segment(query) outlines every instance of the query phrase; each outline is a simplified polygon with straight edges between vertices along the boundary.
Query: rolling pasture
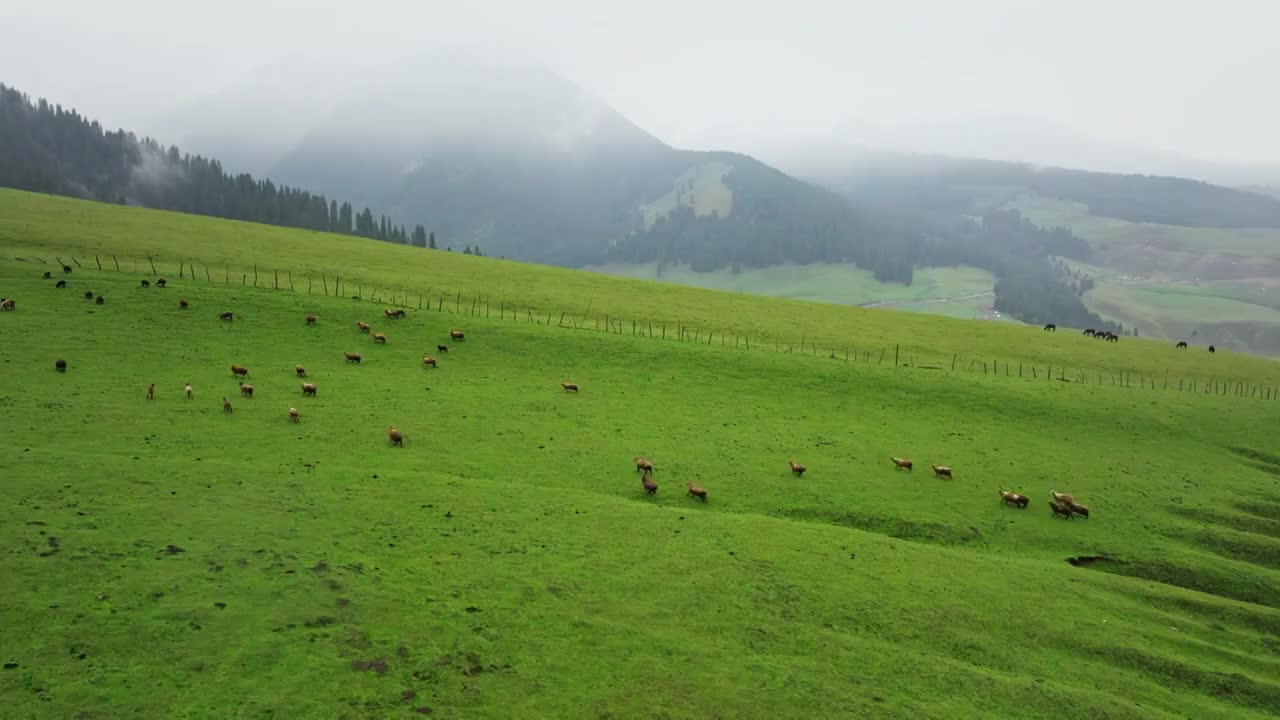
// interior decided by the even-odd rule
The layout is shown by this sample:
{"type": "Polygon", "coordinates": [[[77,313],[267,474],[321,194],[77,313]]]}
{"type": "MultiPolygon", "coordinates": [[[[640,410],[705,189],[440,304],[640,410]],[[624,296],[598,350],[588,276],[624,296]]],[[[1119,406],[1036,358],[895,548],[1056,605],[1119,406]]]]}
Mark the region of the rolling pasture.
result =
{"type": "Polygon", "coordinates": [[[1274,401],[854,362],[790,353],[557,326],[559,311],[695,323],[764,339],[805,335],[949,359],[952,355],[1237,379],[1267,386],[1280,381],[1274,362],[1126,338],[1109,345],[1070,332],[734,295],[238,223],[0,191],[0,295],[17,299],[15,311],[0,313],[0,578],[0,691],[13,718],[728,717],[1266,718],[1280,709],[1280,464],[1274,401]],[[405,319],[385,319],[382,304],[297,289],[309,269],[367,284],[482,294],[553,317],[549,324],[410,308],[405,319]],[[211,267],[290,267],[296,292],[173,276],[179,258],[211,267]],[[1049,491],[1069,491],[1092,509],[1089,518],[1053,518],[1049,491]],[[654,459],[658,494],[646,496],[631,460],[638,453],[654,459]],[[247,365],[255,396],[240,397],[230,364],[247,365]],[[1027,510],[1000,504],[1000,488],[1031,496],[1027,510]],[[153,287],[147,253],[158,255],[169,287],[153,287]],[[58,255],[85,264],[66,276],[47,262],[58,255]],[[117,255],[123,270],[98,270],[93,255],[117,255]],[[377,346],[354,323],[366,320],[389,341],[377,346]],[[687,481],[708,488],[707,504],[685,494],[687,481]],[[303,398],[295,364],[319,390],[303,398]],[[952,466],[954,480],[934,478],[930,463],[952,466]],[[891,456],[912,457],[914,471],[895,470],[891,456]],[[404,431],[404,447],[388,442],[387,425],[404,431]],[[809,466],[802,479],[788,472],[788,459],[809,466]]]}

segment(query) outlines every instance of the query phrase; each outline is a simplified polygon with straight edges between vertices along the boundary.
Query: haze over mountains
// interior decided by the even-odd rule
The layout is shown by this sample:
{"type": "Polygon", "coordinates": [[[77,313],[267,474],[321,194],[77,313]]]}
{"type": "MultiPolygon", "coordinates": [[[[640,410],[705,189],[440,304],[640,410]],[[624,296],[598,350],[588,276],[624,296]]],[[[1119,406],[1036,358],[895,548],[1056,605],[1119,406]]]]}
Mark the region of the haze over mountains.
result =
{"type": "MultiPolygon", "coordinates": [[[[1167,255],[1152,263],[1149,241],[1120,252],[1090,227],[1091,219],[1108,218],[1113,223],[1211,229],[1280,228],[1280,199],[1270,194],[1270,170],[1201,163],[1165,153],[1096,142],[1053,125],[1004,116],[882,126],[836,122],[834,130],[780,139],[740,129],[721,129],[692,142],[708,151],[678,149],[647,132],[593,94],[535,62],[453,50],[428,53],[389,66],[332,68],[305,64],[268,66],[250,82],[178,107],[154,121],[188,152],[206,153],[227,169],[340,199],[434,234],[441,246],[481,248],[487,254],[572,266],[652,264],[659,278],[667,267],[685,266],[699,273],[822,263],[854,266],[881,283],[911,283],[916,269],[969,266],[992,272],[991,307],[1025,321],[1134,328],[1153,334],[1207,331],[1231,318],[1208,317],[1177,325],[1111,308],[1100,318],[1093,289],[1112,272],[1142,275],[1152,269],[1156,281],[1198,281],[1208,267],[1213,281],[1270,282],[1271,260],[1241,264],[1220,245],[1174,242],[1159,228],[1147,231],[1167,255]],[[1213,176],[1255,188],[1249,193],[1190,179],[1056,169],[1062,165],[1188,169],[1187,176],[1213,176]],[[1026,208],[1044,209],[1046,201],[1068,204],[1027,221],[1026,208]],[[753,149],[780,170],[734,150],[753,149]],[[944,156],[951,147],[985,159],[944,156]]],[[[333,227],[333,221],[307,209],[305,227],[333,227]]],[[[370,217],[359,234],[394,239],[370,217]]]]}

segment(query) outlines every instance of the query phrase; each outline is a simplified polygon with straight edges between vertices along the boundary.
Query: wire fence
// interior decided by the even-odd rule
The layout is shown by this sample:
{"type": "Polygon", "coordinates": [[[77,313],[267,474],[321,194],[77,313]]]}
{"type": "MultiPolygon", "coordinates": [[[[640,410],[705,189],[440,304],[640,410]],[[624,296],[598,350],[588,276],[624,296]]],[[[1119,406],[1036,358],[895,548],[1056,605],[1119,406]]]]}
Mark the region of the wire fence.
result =
{"type": "MultiPolygon", "coordinates": [[[[802,332],[799,342],[763,331],[726,330],[683,321],[623,317],[591,310],[590,304],[580,313],[567,310],[541,310],[530,305],[454,289],[415,289],[406,282],[396,287],[312,269],[295,278],[292,270],[239,268],[233,273],[229,263],[215,269],[207,264],[178,260],[177,278],[221,284],[341,297],[439,313],[650,338],[667,341],[713,345],[728,348],[809,355],[853,365],[871,365],[1027,380],[1274,401],[1280,398],[1280,386],[1249,379],[1179,375],[1167,370],[1089,368],[965,356],[953,352],[949,357],[897,345],[870,346],[811,338],[802,332]]],[[[104,265],[102,255],[93,256],[98,270],[160,275],[155,256],[125,259],[126,270],[115,255],[108,255],[110,265],[104,265]]],[[[86,266],[72,256],[71,262],[81,268],[86,266]]],[[[57,265],[68,266],[59,256],[57,265]]]]}

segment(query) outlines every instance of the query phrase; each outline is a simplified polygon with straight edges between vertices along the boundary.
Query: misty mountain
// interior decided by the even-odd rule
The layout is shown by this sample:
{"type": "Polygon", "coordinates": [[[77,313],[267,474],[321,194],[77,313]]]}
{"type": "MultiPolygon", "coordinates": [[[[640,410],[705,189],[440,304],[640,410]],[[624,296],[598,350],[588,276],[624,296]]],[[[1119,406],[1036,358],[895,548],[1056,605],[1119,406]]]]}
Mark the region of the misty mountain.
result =
{"type": "Polygon", "coordinates": [[[426,59],[381,73],[310,129],[270,172],[277,179],[348,197],[432,228],[443,245],[479,245],[489,253],[572,266],[603,262],[625,248],[626,254],[695,263],[708,269],[738,262],[763,265],[786,260],[859,258],[875,269],[862,250],[877,237],[843,199],[738,154],[689,152],[670,147],[576,85],[537,65],[452,55],[446,64],[426,59]],[[784,251],[759,251],[764,242],[784,251]]]}
{"type": "Polygon", "coordinates": [[[807,177],[836,161],[846,164],[851,157],[880,156],[920,156],[976,159],[1119,174],[1138,174],[1189,178],[1232,187],[1250,185],[1280,185],[1280,166],[1264,164],[1249,165],[1212,162],[1166,150],[1093,137],[1046,120],[1013,114],[988,114],[922,118],[904,118],[890,124],[861,119],[843,120],[826,129],[781,135],[765,135],[746,127],[716,127],[682,138],[685,145],[698,148],[735,147],[798,176],[807,177]]]}

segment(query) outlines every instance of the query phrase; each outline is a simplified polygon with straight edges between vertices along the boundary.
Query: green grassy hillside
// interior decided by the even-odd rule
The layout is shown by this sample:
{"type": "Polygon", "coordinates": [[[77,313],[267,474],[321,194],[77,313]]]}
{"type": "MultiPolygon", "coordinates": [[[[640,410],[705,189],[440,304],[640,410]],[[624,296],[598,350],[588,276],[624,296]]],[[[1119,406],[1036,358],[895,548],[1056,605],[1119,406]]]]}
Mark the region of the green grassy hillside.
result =
{"type": "Polygon", "coordinates": [[[735,273],[728,269],[698,273],[685,265],[663,268],[660,273],[658,263],[633,264],[613,263],[589,269],[596,272],[691,286],[828,303],[906,309],[967,318],[982,317],[990,313],[993,297],[994,277],[987,271],[977,268],[916,268],[911,285],[879,282],[867,271],[850,264],[783,265],[764,268],[747,268],[735,273]]]}
{"type": "Polygon", "coordinates": [[[1104,372],[1230,379],[1268,388],[1280,381],[1274,362],[1239,354],[1186,351],[1130,338],[1109,346],[1069,332],[736,295],[193,217],[0,191],[0,295],[17,298],[17,310],[0,314],[0,501],[10,512],[1,527],[0,684],[8,717],[558,717],[1265,718],[1280,704],[1280,461],[1273,430],[1280,402],[1220,395],[950,371],[951,355],[1104,372]],[[801,337],[900,351],[918,367],[777,352],[801,337]],[[458,312],[418,310],[416,294],[490,298],[490,315],[458,312]],[[669,338],[595,331],[596,315],[668,322],[669,338]],[[1093,509],[1089,519],[1053,519],[1045,503],[1050,489],[1070,491],[1093,509]],[[296,292],[226,282],[258,263],[259,282],[291,270],[296,292]],[[644,495],[630,459],[639,452],[655,459],[658,495],[644,495]],[[371,294],[409,299],[408,318],[387,321],[371,294]],[[710,343],[672,341],[676,321],[717,332],[710,343]],[[247,364],[256,396],[239,398],[228,364],[247,364]],[[1027,511],[998,504],[999,486],[1031,495],[1027,511]],[[342,298],[319,294],[319,272],[344,276],[342,298]],[[142,288],[152,254],[171,286],[142,288]],[[320,393],[304,399],[292,367],[301,362],[320,393]],[[389,336],[382,347],[354,328],[360,319],[389,336]],[[689,480],[710,490],[706,505],[683,494],[689,480]],[[929,462],[954,467],[954,481],[932,478],[929,462]],[[56,257],[83,265],[66,277],[47,262],[56,257]],[[915,472],[894,471],[891,455],[913,457],[915,472]],[[387,424],[405,431],[404,448],[387,443],[387,424]],[[802,480],[787,473],[788,457],[810,466],[802,480]],[[178,262],[197,261],[197,279],[177,276],[178,262]],[[733,332],[752,338],[753,352],[734,346],[733,332]],[[421,366],[424,351],[440,358],[438,370],[421,366]]]}

